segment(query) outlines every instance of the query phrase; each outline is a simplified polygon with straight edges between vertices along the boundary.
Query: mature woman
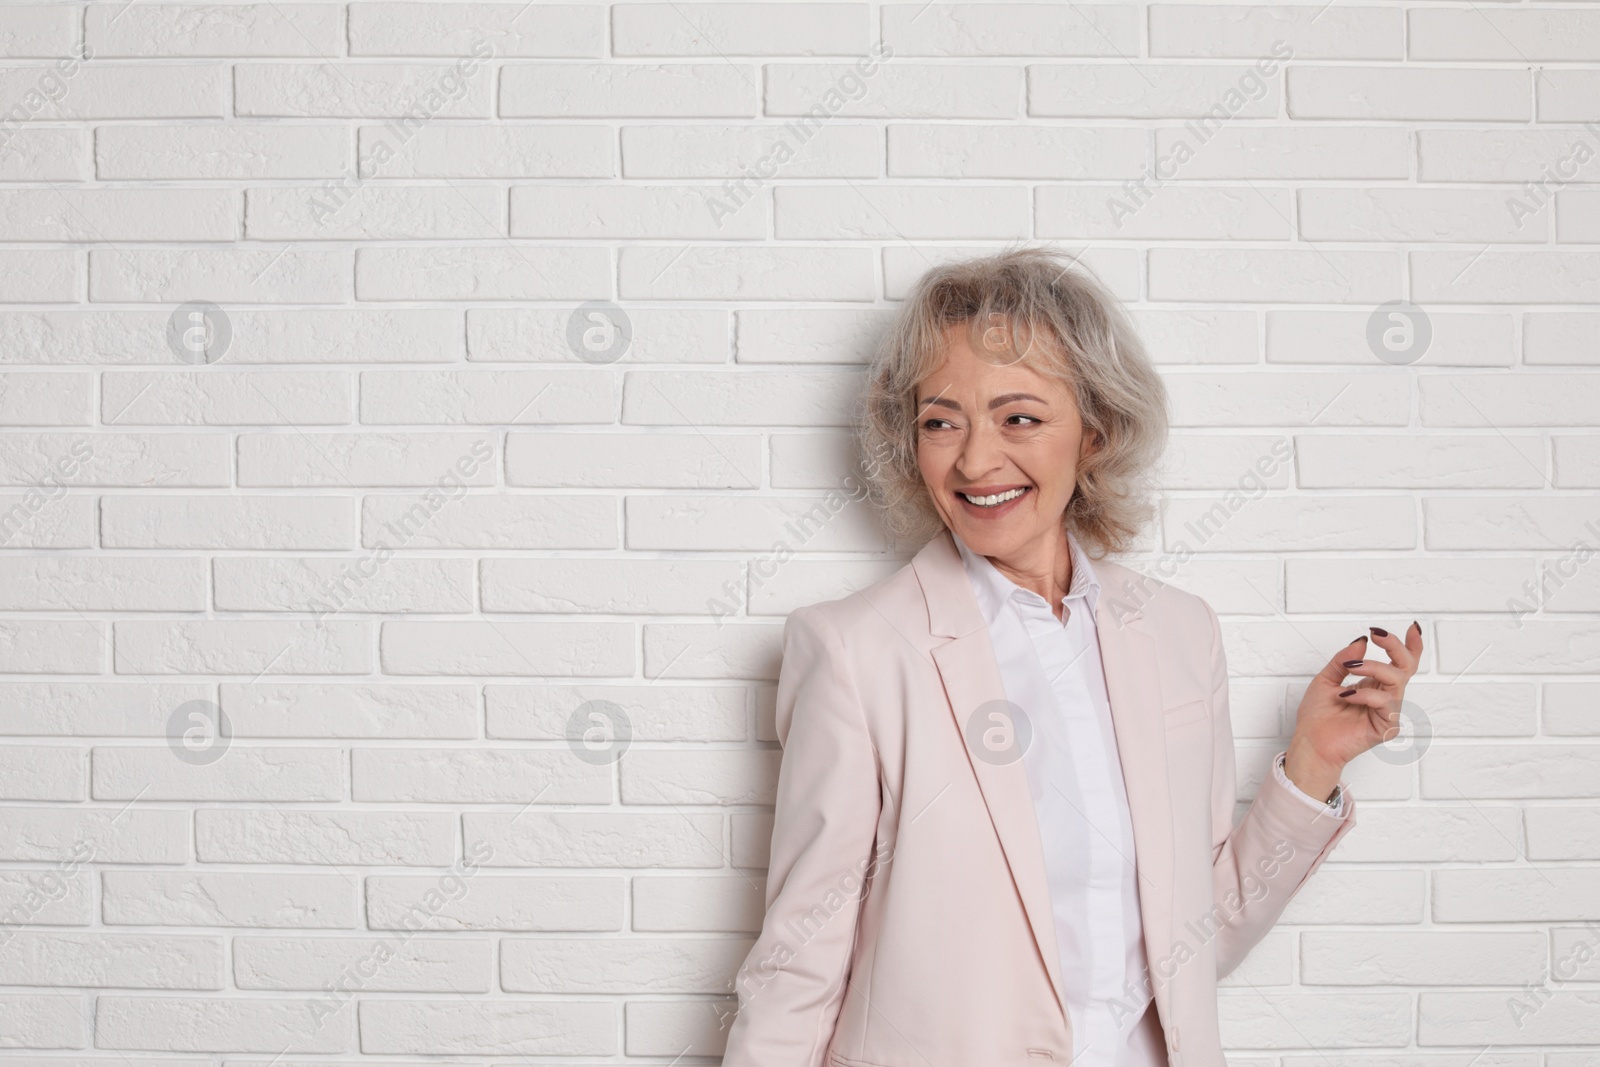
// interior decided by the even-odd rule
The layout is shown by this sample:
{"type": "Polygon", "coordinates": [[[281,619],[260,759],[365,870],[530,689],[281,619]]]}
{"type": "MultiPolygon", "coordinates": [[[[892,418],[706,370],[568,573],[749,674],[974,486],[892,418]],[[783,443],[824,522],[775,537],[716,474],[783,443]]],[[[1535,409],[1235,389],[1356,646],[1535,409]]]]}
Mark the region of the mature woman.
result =
{"type": "Polygon", "coordinates": [[[1135,537],[1147,515],[1149,473],[1166,445],[1166,394],[1123,310],[1093,279],[1046,250],[1022,249],[931,270],[904,303],[872,366],[860,426],[873,492],[892,530],[929,539],[906,567],[852,596],[799,609],[788,617],[776,708],[781,760],[763,929],[738,976],[739,1013],[729,1033],[725,1067],[1003,1067],[1050,1063],[1118,1067],[1225,1067],[1218,1027],[1217,981],[1237,966],[1355,821],[1356,802],[1339,781],[1349,760],[1398,732],[1398,708],[1423,646],[1415,621],[1402,638],[1369,628],[1389,663],[1365,658],[1366,634],[1337,651],[1304,691],[1293,735],[1237,826],[1227,670],[1217,615],[1204,600],[1109,560],[1135,537]]]}

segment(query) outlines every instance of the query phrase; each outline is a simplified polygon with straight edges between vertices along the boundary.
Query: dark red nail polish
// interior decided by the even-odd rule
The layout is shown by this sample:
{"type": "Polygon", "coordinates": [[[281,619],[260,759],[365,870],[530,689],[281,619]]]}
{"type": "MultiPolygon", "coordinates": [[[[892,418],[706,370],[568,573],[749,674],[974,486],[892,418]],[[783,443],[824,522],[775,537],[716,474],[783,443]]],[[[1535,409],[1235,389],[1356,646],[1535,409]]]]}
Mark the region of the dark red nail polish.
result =
{"type": "Polygon", "coordinates": [[[1342,666],[1352,669],[1361,666],[1365,660],[1361,659],[1354,659],[1352,660],[1343,661],[1342,666]]]}
{"type": "Polygon", "coordinates": [[[1363,642],[1367,641],[1367,635],[1358,635],[1358,638],[1354,639],[1351,643],[1356,643],[1363,642]]]}
{"type": "Polygon", "coordinates": [[[1378,627],[1369,627],[1371,633],[1379,637],[1384,637],[1389,636],[1388,631],[1378,627]]]}
{"type": "Polygon", "coordinates": [[[1357,689],[1353,687],[1342,691],[1338,695],[1341,697],[1347,697],[1355,693],[1357,689]]]}
{"type": "Polygon", "coordinates": [[[1411,625],[1418,630],[1420,634],[1420,623],[1414,620],[1411,625]]]}

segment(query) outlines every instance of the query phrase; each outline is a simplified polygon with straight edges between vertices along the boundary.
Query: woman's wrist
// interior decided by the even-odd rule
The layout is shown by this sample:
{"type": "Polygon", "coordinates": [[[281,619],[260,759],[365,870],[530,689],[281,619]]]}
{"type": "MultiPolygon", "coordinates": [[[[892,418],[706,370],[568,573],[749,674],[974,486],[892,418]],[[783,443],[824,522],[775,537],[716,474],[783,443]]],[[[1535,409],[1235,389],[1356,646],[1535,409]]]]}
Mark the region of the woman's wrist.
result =
{"type": "Polygon", "coordinates": [[[1290,740],[1284,764],[1284,773],[1296,787],[1309,796],[1321,799],[1329,797],[1338,785],[1343,766],[1325,761],[1312,750],[1298,734],[1290,740]]]}

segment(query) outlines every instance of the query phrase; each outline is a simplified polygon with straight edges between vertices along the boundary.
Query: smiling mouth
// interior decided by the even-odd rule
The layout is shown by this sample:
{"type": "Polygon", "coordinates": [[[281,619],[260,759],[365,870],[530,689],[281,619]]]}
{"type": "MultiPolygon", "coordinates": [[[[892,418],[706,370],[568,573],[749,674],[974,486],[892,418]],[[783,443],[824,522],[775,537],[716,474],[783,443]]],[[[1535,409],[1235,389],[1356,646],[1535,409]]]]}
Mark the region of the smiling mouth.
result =
{"type": "Polygon", "coordinates": [[[956,491],[958,495],[972,505],[980,507],[997,507],[1009,502],[1025,494],[1032,487],[1024,486],[989,495],[974,496],[964,492],[956,491]]]}

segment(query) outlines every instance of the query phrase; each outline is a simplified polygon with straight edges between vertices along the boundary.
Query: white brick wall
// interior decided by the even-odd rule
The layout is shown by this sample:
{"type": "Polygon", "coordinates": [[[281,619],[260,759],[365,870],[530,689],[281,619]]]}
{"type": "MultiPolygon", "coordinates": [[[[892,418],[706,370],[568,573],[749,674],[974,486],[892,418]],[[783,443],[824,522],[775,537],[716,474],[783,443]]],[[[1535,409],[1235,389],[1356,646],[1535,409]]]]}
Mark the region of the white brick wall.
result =
{"type": "Polygon", "coordinates": [[[1600,502],[1600,4],[1391,0],[1228,6],[1179,3],[94,3],[0,5],[0,1050],[22,1067],[308,1067],[337,1063],[708,1062],[721,1053],[733,973],[759,926],[775,770],[771,703],[784,613],[874,581],[899,563],[860,504],[831,508],[853,472],[845,425],[860,366],[894,303],[928,265],[1024,239],[1069,248],[1130,305],[1172,390],[1175,420],[1163,514],[1134,561],[1208,597],[1225,619],[1243,800],[1253,795],[1311,670],[1353,631],[1421,620],[1430,650],[1410,697],[1433,737],[1350,768],[1362,823],[1226,988],[1221,1010],[1229,1049],[1248,1067],[1587,1067],[1600,1040],[1600,502]],[[584,301],[620,304],[633,331],[620,354],[573,346],[584,301]],[[623,757],[566,741],[575,709],[624,716],[632,743],[623,757]],[[1374,348],[1388,301],[1412,301],[1432,338],[1424,353],[1374,348]],[[210,363],[182,344],[191,301],[218,303],[232,337],[210,363]],[[803,140],[792,123],[816,106],[822,122],[803,140]],[[219,704],[232,737],[205,743],[219,704]]]}

